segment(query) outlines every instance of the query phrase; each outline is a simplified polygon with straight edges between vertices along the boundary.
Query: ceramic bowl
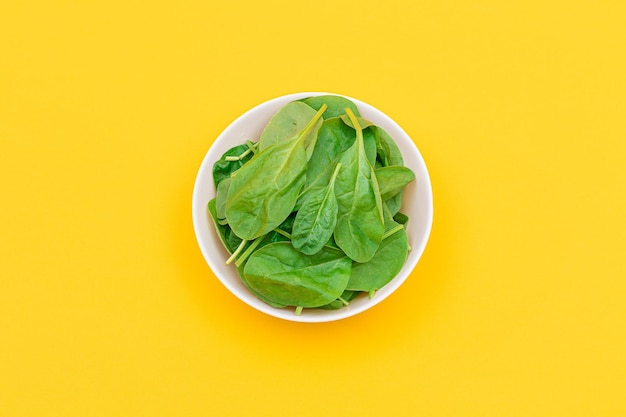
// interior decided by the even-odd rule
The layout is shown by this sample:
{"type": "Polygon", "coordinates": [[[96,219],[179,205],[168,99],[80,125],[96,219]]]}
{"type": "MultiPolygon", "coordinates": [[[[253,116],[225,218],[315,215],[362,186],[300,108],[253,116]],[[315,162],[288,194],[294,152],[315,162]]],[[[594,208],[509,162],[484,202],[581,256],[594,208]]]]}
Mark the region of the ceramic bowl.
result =
{"type": "Polygon", "coordinates": [[[356,104],[362,116],[385,129],[395,140],[402,153],[406,165],[414,171],[416,179],[404,189],[402,212],[408,215],[410,220],[407,231],[411,248],[405,265],[395,278],[376,293],[374,297],[360,296],[350,302],[350,305],[337,310],[304,309],[301,315],[295,315],[293,308],[277,309],[266,304],[254,296],[241,281],[234,265],[226,265],[225,261],[230,256],[221,243],[207,211],[207,204],[215,195],[215,189],[212,178],[212,167],[225,151],[248,140],[256,141],[273,114],[284,105],[292,101],[307,97],[328,94],[319,92],[304,92],[274,98],[255,107],[240,116],[223,131],[210,147],[200,166],[193,191],[192,204],[192,214],[194,229],[200,249],[213,273],[229,291],[246,304],[264,313],[282,319],[299,322],[324,322],[342,319],[353,316],[373,307],[388,297],[401,286],[409,276],[423,253],[429,237],[433,216],[432,190],[428,172],[424,161],[414,142],[400,126],[384,113],[372,106],[357,99],[346,97],[356,104]]]}

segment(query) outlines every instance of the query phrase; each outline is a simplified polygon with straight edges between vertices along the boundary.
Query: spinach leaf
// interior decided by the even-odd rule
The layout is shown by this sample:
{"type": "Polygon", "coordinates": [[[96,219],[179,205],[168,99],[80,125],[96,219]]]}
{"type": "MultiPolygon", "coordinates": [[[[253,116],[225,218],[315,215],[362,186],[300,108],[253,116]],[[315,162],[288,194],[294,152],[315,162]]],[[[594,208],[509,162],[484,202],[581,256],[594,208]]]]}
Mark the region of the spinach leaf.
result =
{"type": "Polygon", "coordinates": [[[377,126],[372,126],[371,129],[376,139],[378,154],[383,166],[404,165],[403,158],[401,152],[393,138],[381,127],[377,126]]]}
{"type": "Polygon", "coordinates": [[[338,118],[333,118],[325,119],[318,133],[317,140],[306,170],[306,181],[295,208],[299,209],[304,201],[313,193],[326,187],[329,182],[336,164],[341,154],[353,144],[356,138],[355,131],[346,125],[338,118]]]}
{"type": "Polygon", "coordinates": [[[375,167],[377,159],[377,146],[376,137],[373,130],[368,128],[363,130],[363,140],[365,152],[368,160],[373,167],[375,167]]]}
{"type": "Polygon", "coordinates": [[[393,197],[402,191],[404,187],[415,179],[415,175],[411,169],[403,166],[387,166],[375,170],[375,174],[377,179],[382,200],[387,200],[393,197]]]}
{"type": "Polygon", "coordinates": [[[324,188],[311,194],[297,213],[293,226],[292,243],[295,248],[308,255],[312,255],[320,251],[332,235],[337,221],[337,202],[334,187],[336,177],[341,165],[337,163],[332,177],[328,185],[324,188]]]}
{"type": "Polygon", "coordinates": [[[246,278],[244,272],[245,264],[237,267],[239,275],[242,281],[247,288],[258,298],[262,301],[274,308],[283,308],[287,307],[286,305],[274,302],[266,298],[260,293],[255,290],[249,283],[246,278]]]}
{"type": "Polygon", "coordinates": [[[402,197],[403,193],[401,190],[401,192],[394,196],[384,202],[384,204],[390,212],[391,212],[392,216],[399,212],[402,206],[402,197]]]}
{"type": "Polygon", "coordinates": [[[251,288],[268,300],[277,304],[310,308],[322,306],[336,300],[343,292],[350,277],[351,265],[351,260],[342,253],[338,251],[323,249],[315,255],[311,256],[303,254],[297,250],[288,242],[279,242],[270,244],[258,250],[251,255],[244,269],[244,276],[251,288]]]}
{"type": "MultiPolygon", "coordinates": [[[[402,268],[408,256],[408,237],[405,229],[401,227],[392,234],[383,240],[375,254],[370,261],[363,263],[354,263],[349,281],[346,287],[348,290],[371,292],[380,289],[394,278],[402,268]]],[[[386,233],[392,231],[400,225],[391,219],[386,219],[385,223],[386,229],[386,233]]]]}
{"type": "Polygon", "coordinates": [[[323,116],[325,119],[333,117],[339,117],[345,113],[345,108],[350,108],[356,116],[360,116],[357,106],[350,100],[344,97],[335,95],[323,95],[319,96],[309,97],[300,100],[316,110],[319,110],[324,105],[328,106],[323,116]]]}
{"type": "Polygon", "coordinates": [[[309,122],[306,127],[290,140],[277,143],[256,154],[251,160],[234,173],[228,192],[226,204],[226,217],[231,228],[242,239],[251,240],[263,235],[280,225],[290,214],[296,203],[300,190],[304,184],[307,161],[306,149],[304,145],[325,109],[324,105],[309,122]]]}
{"type": "Polygon", "coordinates": [[[216,189],[222,180],[231,176],[231,174],[243,166],[248,161],[255,155],[250,150],[249,146],[246,144],[242,144],[232,148],[225,152],[219,160],[213,165],[213,178],[216,189]],[[235,156],[238,159],[232,160],[235,156]]]}
{"type": "MultiPolygon", "coordinates": [[[[305,185],[296,205],[296,209],[300,208],[304,200],[308,198],[310,194],[318,191],[326,186],[330,180],[334,168],[342,153],[348,149],[355,143],[356,133],[354,129],[346,124],[339,118],[334,117],[325,120],[320,129],[313,153],[307,167],[306,180],[305,185]]],[[[377,139],[370,129],[365,129],[363,132],[363,142],[366,155],[371,164],[376,163],[377,145],[377,139]]]]}
{"type": "Polygon", "coordinates": [[[337,244],[352,260],[359,262],[367,262],[373,257],[381,241],[384,230],[384,224],[381,199],[373,168],[368,160],[364,150],[362,130],[350,109],[346,110],[356,128],[356,140],[353,145],[342,154],[340,159],[341,167],[337,176],[335,187],[338,204],[338,218],[334,233],[334,237],[337,244]]]}
{"type": "MultiPolygon", "coordinates": [[[[262,132],[259,141],[259,151],[263,151],[274,143],[290,140],[306,127],[309,122],[316,114],[316,110],[309,106],[301,102],[291,102],[281,108],[273,116],[262,132]]],[[[314,126],[309,139],[316,137],[315,134],[321,125],[322,119],[314,126]]],[[[305,143],[305,147],[309,147],[311,143],[305,143]]],[[[311,151],[313,150],[313,146],[311,146],[311,151]]]]}

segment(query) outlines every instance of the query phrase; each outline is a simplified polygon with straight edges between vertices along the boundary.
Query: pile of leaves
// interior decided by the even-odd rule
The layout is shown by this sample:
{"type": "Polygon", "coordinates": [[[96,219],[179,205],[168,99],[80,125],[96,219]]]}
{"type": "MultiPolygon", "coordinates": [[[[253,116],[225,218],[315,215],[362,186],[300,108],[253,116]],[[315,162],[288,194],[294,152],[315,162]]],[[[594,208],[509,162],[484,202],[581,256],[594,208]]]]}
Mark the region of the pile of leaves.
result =
{"type": "Polygon", "coordinates": [[[401,153],[393,138],[383,129],[360,117],[357,105],[342,96],[327,95],[311,97],[289,103],[275,113],[256,141],[247,141],[228,150],[213,166],[213,177],[217,196],[209,202],[208,209],[218,234],[225,248],[231,255],[226,263],[234,263],[244,284],[261,300],[276,308],[295,307],[295,313],[300,314],[303,308],[337,309],[347,305],[363,292],[371,297],[398,274],[405,262],[410,248],[406,231],[408,217],[401,212],[403,188],[416,178],[414,173],[404,165],[401,153]]]}

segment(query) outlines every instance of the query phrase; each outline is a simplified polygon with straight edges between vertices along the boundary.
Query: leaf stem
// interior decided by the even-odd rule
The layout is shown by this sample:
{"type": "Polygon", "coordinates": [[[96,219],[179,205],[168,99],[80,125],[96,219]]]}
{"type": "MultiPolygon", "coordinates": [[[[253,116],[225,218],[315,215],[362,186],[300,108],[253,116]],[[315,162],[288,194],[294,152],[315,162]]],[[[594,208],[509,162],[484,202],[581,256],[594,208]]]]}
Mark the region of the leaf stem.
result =
{"type": "Polygon", "coordinates": [[[338,162],[335,167],[329,183],[329,187],[334,187],[334,184],[337,176],[342,165],[340,162],[338,162]]]}
{"type": "Polygon", "coordinates": [[[357,131],[362,130],[362,129],[357,119],[352,110],[348,107],[345,108],[346,113],[350,119],[351,123],[352,121],[353,126],[357,131]]]}
{"type": "Polygon", "coordinates": [[[262,241],[264,239],[265,235],[254,240],[246,250],[242,254],[236,261],[235,264],[238,267],[240,267],[259,245],[262,241]]]}
{"type": "Polygon", "coordinates": [[[229,258],[227,259],[226,264],[228,265],[232,263],[243,249],[248,241],[249,240],[243,239],[237,248],[229,258]]]}
{"type": "Polygon", "coordinates": [[[350,108],[346,107],[345,109],[346,113],[351,121],[356,132],[356,139],[361,145],[359,145],[360,147],[363,143],[363,134],[362,129],[356,117],[350,108]]]}
{"type": "Polygon", "coordinates": [[[225,157],[225,161],[232,162],[238,161],[244,158],[252,152],[252,153],[256,153],[256,149],[257,145],[253,142],[249,141],[246,141],[246,145],[248,146],[248,149],[244,151],[244,152],[237,156],[227,156],[225,157]]]}
{"type": "Polygon", "coordinates": [[[249,140],[245,142],[248,147],[248,150],[253,153],[256,154],[258,149],[258,142],[256,143],[249,140]]]}
{"type": "Polygon", "coordinates": [[[306,138],[309,132],[315,125],[322,116],[323,112],[324,113],[328,106],[324,103],[313,117],[307,124],[298,134],[297,141],[304,140],[302,139],[306,138]]]}
{"type": "Polygon", "coordinates": [[[369,293],[369,298],[371,299],[375,296],[376,290],[374,289],[372,290],[370,290],[369,293]]]}
{"type": "Polygon", "coordinates": [[[302,306],[297,306],[295,309],[295,314],[296,316],[300,316],[302,312],[303,308],[302,306]]]}
{"type": "Polygon", "coordinates": [[[345,306],[348,306],[350,303],[346,300],[341,297],[338,297],[338,300],[342,302],[345,306]]]}
{"type": "Polygon", "coordinates": [[[272,230],[279,234],[285,237],[290,240],[292,239],[292,235],[287,232],[279,228],[276,228],[272,230]]]}
{"type": "Polygon", "coordinates": [[[404,229],[404,226],[400,224],[390,230],[384,233],[382,239],[383,240],[398,232],[403,229],[404,229]]]}

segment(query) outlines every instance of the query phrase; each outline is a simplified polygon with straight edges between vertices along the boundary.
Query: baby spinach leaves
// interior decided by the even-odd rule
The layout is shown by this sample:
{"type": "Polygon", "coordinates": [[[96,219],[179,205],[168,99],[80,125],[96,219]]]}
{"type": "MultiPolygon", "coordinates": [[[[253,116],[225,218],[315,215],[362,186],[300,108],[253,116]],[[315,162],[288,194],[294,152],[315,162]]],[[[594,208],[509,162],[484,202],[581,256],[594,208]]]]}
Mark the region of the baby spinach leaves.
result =
{"type": "Polygon", "coordinates": [[[414,173],[404,166],[400,150],[391,136],[381,128],[361,117],[355,104],[344,97],[328,95],[307,98],[286,104],[272,117],[256,142],[249,141],[228,150],[212,167],[217,196],[208,203],[208,210],[221,242],[231,255],[226,263],[234,263],[244,284],[261,300],[276,308],[293,307],[298,315],[304,308],[341,309],[362,293],[373,294],[395,277],[405,263],[409,249],[406,227],[409,218],[399,212],[402,205],[402,189],[416,178],[414,173]]]}

